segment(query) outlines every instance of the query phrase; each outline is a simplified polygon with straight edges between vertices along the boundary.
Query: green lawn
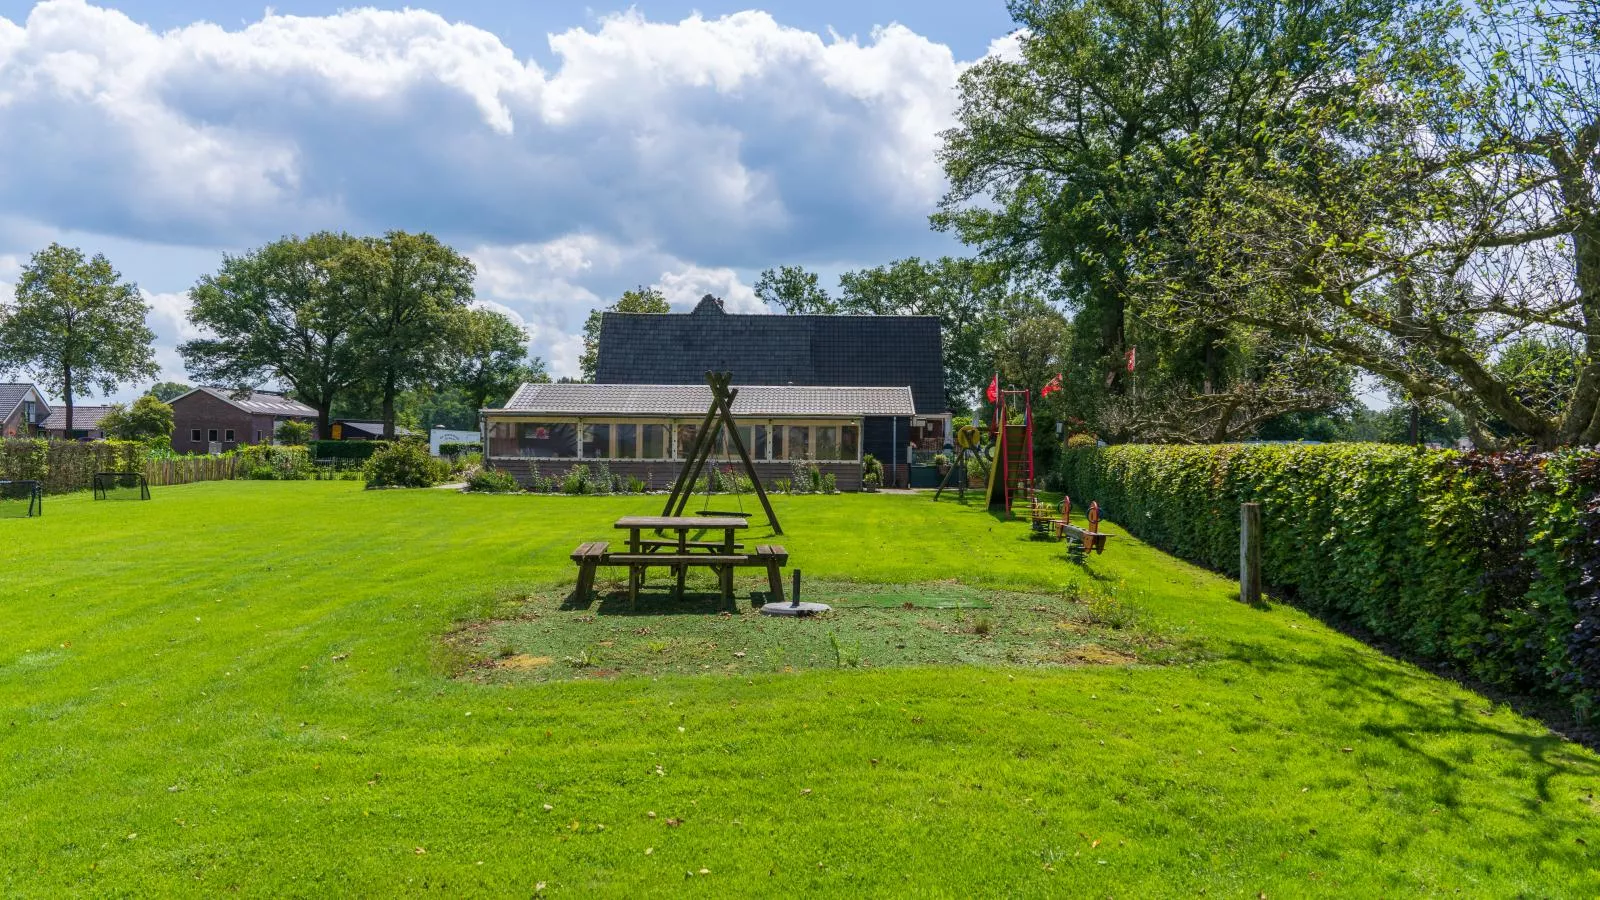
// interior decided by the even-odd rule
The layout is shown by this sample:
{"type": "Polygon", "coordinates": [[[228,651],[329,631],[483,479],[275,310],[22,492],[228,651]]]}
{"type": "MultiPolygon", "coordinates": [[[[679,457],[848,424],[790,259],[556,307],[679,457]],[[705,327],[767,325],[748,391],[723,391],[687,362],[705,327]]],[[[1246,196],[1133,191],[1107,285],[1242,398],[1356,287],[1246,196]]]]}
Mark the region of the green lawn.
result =
{"type": "Polygon", "coordinates": [[[869,495],[777,499],[794,563],[838,598],[944,590],[985,599],[988,611],[908,609],[862,603],[816,623],[774,623],[752,614],[747,596],[763,579],[741,576],[741,613],[683,612],[662,604],[560,609],[576,543],[609,535],[616,515],[657,512],[658,499],[458,495],[442,491],[360,491],[360,484],[240,482],[157,489],[150,504],[48,498],[43,520],[0,520],[7,563],[0,571],[0,880],[4,895],[241,893],[260,896],[425,893],[572,896],[708,895],[971,896],[1594,896],[1600,892],[1600,759],[1479,696],[1388,658],[1285,606],[1255,611],[1233,601],[1236,586],[1122,537],[1082,569],[1063,561],[1061,545],[1028,541],[1026,525],[924,497],[869,495]],[[933,634],[915,653],[894,653],[863,634],[865,626],[933,634]],[[615,674],[564,660],[611,639],[615,674]],[[814,651],[830,631],[861,648],[849,660],[814,651]],[[543,653],[555,662],[517,672],[494,660],[543,653]],[[980,613],[993,618],[987,635],[949,624],[980,613]],[[796,649],[784,658],[779,624],[796,625],[796,649]],[[1083,612],[1108,597],[1130,616],[1083,612]]]}

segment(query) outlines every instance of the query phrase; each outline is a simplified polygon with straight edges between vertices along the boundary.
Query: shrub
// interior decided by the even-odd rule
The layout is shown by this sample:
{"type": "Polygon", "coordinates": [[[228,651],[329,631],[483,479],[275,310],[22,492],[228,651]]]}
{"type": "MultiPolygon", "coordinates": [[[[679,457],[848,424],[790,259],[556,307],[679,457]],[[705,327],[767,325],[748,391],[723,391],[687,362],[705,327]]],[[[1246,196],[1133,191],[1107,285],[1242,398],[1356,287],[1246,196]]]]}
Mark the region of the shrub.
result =
{"type": "Polygon", "coordinates": [[[1353,623],[1412,654],[1453,663],[1475,679],[1512,690],[1563,696],[1581,716],[1600,698],[1600,578],[1600,452],[1568,451],[1552,454],[1462,454],[1386,445],[1333,444],[1188,447],[1124,446],[1068,449],[1061,462],[1061,482],[1081,507],[1097,499],[1108,516],[1151,544],[1233,575],[1238,571],[1239,503],[1256,501],[1263,508],[1263,579],[1296,602],[1334,620],[1353,623]]]}
{"type": "Polygon", "coordinates": [[[519,490],[519,486],[515,478],[508,472],[491,468],[479,468],[469,473],[466,479],[467,489],[471,491],[492,492],[513,492],[519,490]]]}
{"type": "Polygon", "coordinates": [[[484,446],[478,442],[440,442],[439,451],[441,456],[453,458],[466,454],[481,454],[484,446]]]}
{"type": "Polygon", "coordinates": [[[364,461],[369,459],[390,443],[385,441],[372,441],[356,440],[346,441],[319,440],[310,442],[309,449],[312,457],[316,459],[348,459],[364,461]]]}
{"type": "Polygon", "coordinates": [[[862,487],[863,491],[868,492],[875,492],[881,487],[881,479],[878,474],[870,472],[863,476],[862,487]]]}
{"type": "Polygon", "coordinates": [[[864,477],[874,475],[877,477],[877,483],[881,484],[884,474],[884,468],[881,462],[872,454],[865,454],[862,461],[864,477]]]}
{"type": "Polygon", "coordinates": [[[822,493],[827,494],[837,493],[836,478],[832,473],[821,474],[820,483],[820,489],[822,493]]]}
{"type": "Polygon", "coordinates": [[[568,494],[581,494],[594,492],[591,486],[591,475],[588,465],[578,464],[573,466],[561,480],[561,491],[568,494]]]}
{"type": "Polygon", "coordinates": [[[288,445],[305,445],[311,440],[315,427],[312,423],[300,420],[286,419],[278,425],[275,435],[278,442],[288,445]]]}
{"type": "Polygon", "coordinates": [[[630,476],[627,481],[627,488],[629,493],[644,493],[647,489],[646,481],[634,476],[630,476]]]}
{"type": "Polygon", "coordinates": [[[448,466],[431,456],[426,445],[410,442],[394,442],[383,446],[371,455],[365,464],[364,471],[368,487],[430,487],[442,481],[448,475],[448,466]]]}
{"type": "Polygon", "coordinates": [[[316,469],[305,447],[266,445],[245,445],[237,450],[239,477],[254,480],[308,480],[316,475],[316,469]]]}
{"type": "Polygon", "coordinates": [[[943,453],[936,453],[934,456],[932,461],[934,466],[941,468],[950,465],[950,457],[943,453]]]}

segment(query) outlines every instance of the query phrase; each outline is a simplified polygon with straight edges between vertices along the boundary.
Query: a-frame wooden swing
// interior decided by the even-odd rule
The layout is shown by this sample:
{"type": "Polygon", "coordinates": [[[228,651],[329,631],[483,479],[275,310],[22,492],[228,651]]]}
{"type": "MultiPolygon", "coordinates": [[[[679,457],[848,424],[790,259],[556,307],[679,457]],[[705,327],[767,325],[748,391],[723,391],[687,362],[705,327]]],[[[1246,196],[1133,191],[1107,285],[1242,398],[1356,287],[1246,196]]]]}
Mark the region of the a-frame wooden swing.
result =
{"type": "Polygon", "coordinates": [[[732,372],[706,372],[706,380],[712,395],[711,402],[663,510],[663,517],[676,517],[682,515],[707,460],[716,446],[719,433],[725,431],[729,441],[737,452],[774,533],[779,535],[783,533],[777,517],[771,506],[753,462],[735,424],[731,410],[738,389],[731,387],[732,372]]]}

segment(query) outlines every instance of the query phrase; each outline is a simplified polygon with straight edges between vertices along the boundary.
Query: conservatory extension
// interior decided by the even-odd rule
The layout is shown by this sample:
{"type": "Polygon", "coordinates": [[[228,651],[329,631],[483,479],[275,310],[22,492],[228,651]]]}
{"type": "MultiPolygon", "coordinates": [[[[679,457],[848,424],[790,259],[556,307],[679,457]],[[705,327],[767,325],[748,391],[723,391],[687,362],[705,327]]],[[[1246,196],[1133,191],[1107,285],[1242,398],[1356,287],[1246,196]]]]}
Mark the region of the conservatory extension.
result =
{"type": "MultiPolygon", "coordinates": [[[[487,461],[526,482],[536,473],[545,477],[564,472],[579,463],[605,463],[613,474],[639,478],[655,489],[670,486],[694,440],[712,396],[705,386],[578,384],[524,384],[503,408],[482,411],[487,461]]],[[[738,386],[733,411],[742,439],[764,481],[789,477],[797,460],[834,475],[840,489],[860,488],[862,455],[870,453],[884,460],[893,459],[893,448],[906,443],[915,411],[910,388],[882,387],[738,386]]],[[[713,465],[736,464],[737,452],[723,436],[712,458],[713,465]]]]}

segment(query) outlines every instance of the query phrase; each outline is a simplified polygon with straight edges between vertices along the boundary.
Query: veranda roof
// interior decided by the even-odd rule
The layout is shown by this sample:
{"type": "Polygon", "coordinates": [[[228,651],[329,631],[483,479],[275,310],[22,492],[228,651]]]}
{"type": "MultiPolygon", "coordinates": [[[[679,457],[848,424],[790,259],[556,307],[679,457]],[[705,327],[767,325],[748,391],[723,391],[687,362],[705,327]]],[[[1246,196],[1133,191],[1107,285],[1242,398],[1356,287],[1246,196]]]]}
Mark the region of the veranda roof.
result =
{"type": "MultiPolygon", "coordinates": [[[[685,416],[704,415],[712,398],[709,386],[678,385],[568,384],[523,384],[502,409],[485,410],[486,415],[641,416],[685,416]]],[[[835,387],[735,385],[737,392],[731,412],[738,417],[780,417],[911,416],[916,412],[910,387],[835,387]]]]}

